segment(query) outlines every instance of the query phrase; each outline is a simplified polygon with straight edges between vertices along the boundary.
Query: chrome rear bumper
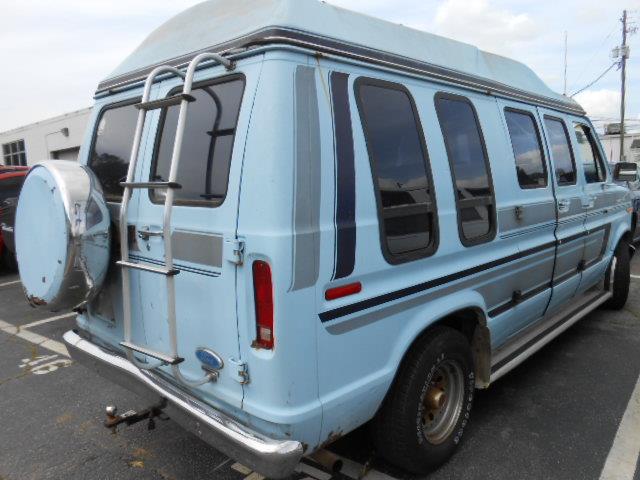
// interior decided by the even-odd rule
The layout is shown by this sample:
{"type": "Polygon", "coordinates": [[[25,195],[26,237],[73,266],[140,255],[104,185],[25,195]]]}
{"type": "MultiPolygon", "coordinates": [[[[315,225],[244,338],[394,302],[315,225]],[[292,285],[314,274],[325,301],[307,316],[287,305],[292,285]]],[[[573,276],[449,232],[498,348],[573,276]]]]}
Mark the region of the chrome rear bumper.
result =
{"type": "Polygon", "coordinates": [[[273,440],[253,431],[231,418],[207,405],[187,395],[159,377],[150,373],[141,371],[126,359],[105,351],[93,343],[80,337],[75,331],[67,331],[63,338],[73,359],[112,381],[150,400],[165,399],[167,405],[164,411],[176,422],[228,456],[265,476],[273,478],[283,478],[293,473],[303,454],[303,448],[300,442],[289,440],[273,440]]]}

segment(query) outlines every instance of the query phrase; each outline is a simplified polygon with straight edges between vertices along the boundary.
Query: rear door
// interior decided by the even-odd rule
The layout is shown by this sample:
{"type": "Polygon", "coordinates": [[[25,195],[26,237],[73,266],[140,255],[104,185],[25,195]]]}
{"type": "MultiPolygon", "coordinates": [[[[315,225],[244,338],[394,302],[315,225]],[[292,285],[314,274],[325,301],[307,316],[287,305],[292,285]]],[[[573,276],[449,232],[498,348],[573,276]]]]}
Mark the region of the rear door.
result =
{"type": "MultiPolygon", "coordinates": [[[[202,379],[204,372],[194,353],[201,347],[214,351],[226,363],[217,382],[206,385],[207,392],[237,407],[242,406],[242,386],[235,378],[231,360],[239,360],[238,330],[236,304],[236,265],[232,256],[235,245],[240,181],[245,137],[249,122],[252,94],[256,87],[257,74],[251,66],[241,72],[205,80],[206,71],[197,74],[192,95],[195,99],[189,106],[177,181],[183,187],[176,192],[171,224],[171,235],[174,263],[179,272],[175,279],[176,316],[178,355],[186,359],[180,366],[183,376],[192,380],[202,379]]],[[[146,339],[133,339],[137,343],[161,352],[170,352],[170,343],[167,322],[167,298],[166,277],[152,273],[132,271],[131,276],[137,276],[132,293],[134,322],[143,322],[146,339]]],[[[130,218],[135,226],[135,237],[132,241],[131,259],[163,266],[165,250],[162,232],[165,194],[164,190],[136,190],[130,218]]],[[[147,137],[147,148],[137,181],[167,181],[174,143],[179,106],[170,106],[148,115],[148,121],[158,127],[147,137]]],[[[181,92],[181,82],[173,78],[160,85],[159,98],[181,92]]]]}
{"type": "Polygon", "coordinates": [[[553,178],[555,189],[557,219],[556,236],[557,242],[556,259],[552,283],[553,289],[551,300],[548,308],[548,313],[553,313],[565,306],[567,301],[574,297],[579,287],[582,273],[585,238],[585,212],[582,204],[583,192],[581,179],[578,173],[570,135],[572,126],[563,118],[556,113],[540,109],[543,127],[552,167],[553,178]]]}

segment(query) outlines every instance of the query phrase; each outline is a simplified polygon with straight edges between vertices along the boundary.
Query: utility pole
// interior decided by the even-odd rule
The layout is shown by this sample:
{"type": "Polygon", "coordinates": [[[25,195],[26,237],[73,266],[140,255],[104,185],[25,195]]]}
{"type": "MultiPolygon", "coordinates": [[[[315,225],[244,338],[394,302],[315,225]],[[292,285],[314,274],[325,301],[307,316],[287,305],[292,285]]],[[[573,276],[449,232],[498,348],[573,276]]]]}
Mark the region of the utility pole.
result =
{"type": "Polygon", "coordinates": [[[621,64],[621,109],[620,132],[620,161],[625,162],[624,146],[625,142],[625,105],[626,83],[626,62],[629,55],[627,43],[627,10],[624,10],[622,20],[623,27],[622,32],[621,64]]]}

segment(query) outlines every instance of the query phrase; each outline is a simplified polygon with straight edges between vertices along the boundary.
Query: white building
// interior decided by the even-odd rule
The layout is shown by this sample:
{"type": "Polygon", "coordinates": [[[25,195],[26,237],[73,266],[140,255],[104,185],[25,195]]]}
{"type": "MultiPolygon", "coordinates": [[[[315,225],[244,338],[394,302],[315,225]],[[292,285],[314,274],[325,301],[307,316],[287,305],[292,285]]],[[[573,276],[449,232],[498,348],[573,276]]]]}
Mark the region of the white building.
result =
{"type": "Polygon", "coordinates": [[[91,107],[76,111],[0,133],[1,156],[0,163],[7,165],[32,165],[46,159],[54,159],[77,160],[79,149],[84,137],[89,119],[91,107]]]}
{"type": "MultiPolygon", "coordinates": [[[[640,132],[632,133],[628,132],[625,134],[624,145],[624,155],[626,161],[640,163],[640,132]]],[[[621,160],[620,153],[620,134],[606,134],[600,136],[600,139],[606,154],[610,162],[615,163],[619,162],[621,160]]]]}

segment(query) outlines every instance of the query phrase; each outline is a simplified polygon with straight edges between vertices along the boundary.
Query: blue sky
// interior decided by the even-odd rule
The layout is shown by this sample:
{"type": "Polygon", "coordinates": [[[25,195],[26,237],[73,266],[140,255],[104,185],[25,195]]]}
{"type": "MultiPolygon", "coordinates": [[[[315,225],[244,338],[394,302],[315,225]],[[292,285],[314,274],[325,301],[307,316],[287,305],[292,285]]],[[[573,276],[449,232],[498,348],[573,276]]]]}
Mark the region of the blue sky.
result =
{"type": "MultiPolygon", "coordinates": [[[[4,66],[0,81],[0,131],[91,105],[93,92],[99,81],[104,77],[155,28],[171,16],[198,2],[186,0],[22,0],[18,2],[4,2],[0,9],[3,25],[0,31],[0,64],[4,66]]],[[[611,64],[610,50],[621,41],[620,17],[624,7],[630,10],[631,19],[640,25],[640,2],[636,0],[536,0],[328,0],[331,3],[416,28],[474,44],[486,50],[511,57],[528,64],[554,89],[561,92],[563,88],[563,37],[566,30],[569,38],[568,92],[573,93],[593,80],[611,64]]],[[[593,118],[614,120],[619,114],[619,72],[613,69],[598,83],[577,97],[593,118]]],[[[640,129],[640,33],[630,37],[631,57],[628,68],[628,115],[640,129]]]]}

